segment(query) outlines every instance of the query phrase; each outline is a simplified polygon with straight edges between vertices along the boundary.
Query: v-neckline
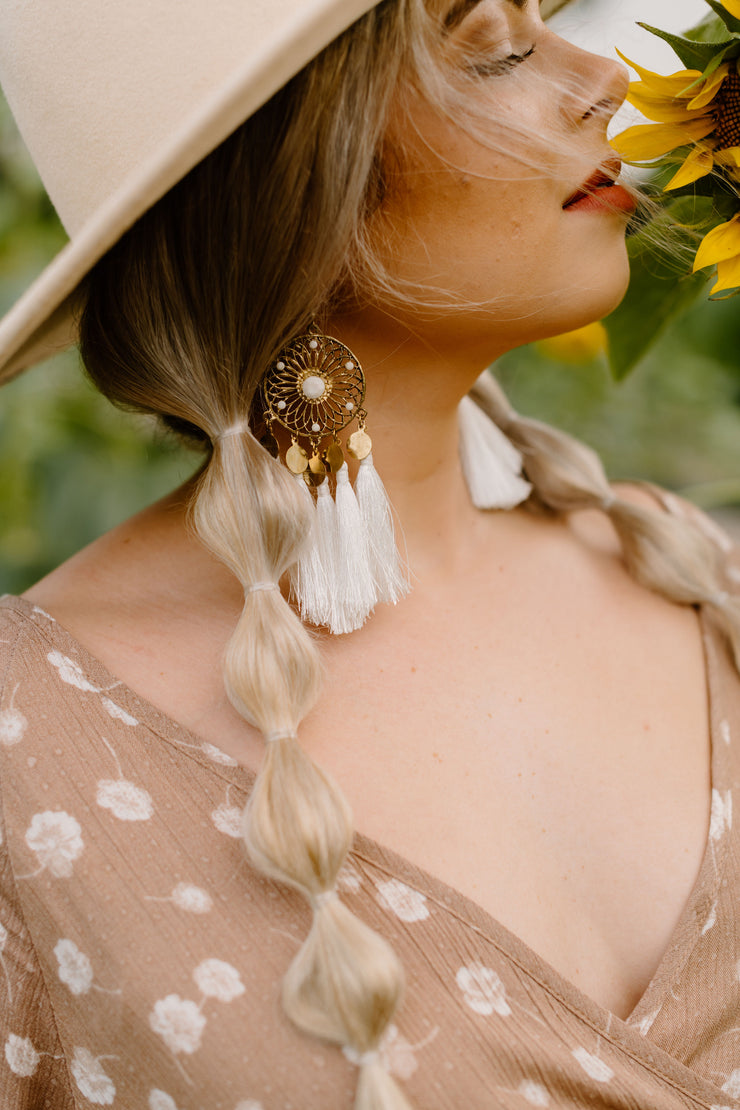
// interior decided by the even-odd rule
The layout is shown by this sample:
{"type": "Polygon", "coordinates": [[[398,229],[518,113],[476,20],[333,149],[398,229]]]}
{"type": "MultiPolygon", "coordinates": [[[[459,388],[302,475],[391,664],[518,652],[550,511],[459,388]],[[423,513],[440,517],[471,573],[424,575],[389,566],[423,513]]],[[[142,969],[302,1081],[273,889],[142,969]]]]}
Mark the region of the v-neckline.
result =
{"type": "MultiPolygon", "coordinates": [[[[666,983],[673,981],[688,960],[702,931],[701,908],[714,903],[720,886],[727,856],[727,836],[715,845],[709,824],[699,871],[660,962],[638,1002],[626,1018],[621,1018],[588,995],[479,904],[455,888],[378,841],[356,830],[352,853],[425,894],[433,902],[466,923],[502,951],[516,965],[558,999],[587,1020],[602,1034],[644,1044],[645,1035],[638,1027],[660,1009],[666,1000],[666,983]]],[[[44,637],[55,646],[73,652],[88,678],[94,674],[96,682],[142,724],[179,753],[248,794],[257,776],[251,769],[225,756],[223,763],[208,754],[214,747],[147,701],[120,680],[58,621],[23,597],[3,595],[0,605],[20,611],[38,630],[38,617],[50,623],[44,637]]],[[[719,738],[720,699],[707,615],[700,605],[697,610],[702,643],[707,697],[710,756],[710,802],[715,791],[727,790],[726,761],[719,738]]],[[[664,1052],[667,1059],[684,1068],[677,1059],[664,1052]]]]}

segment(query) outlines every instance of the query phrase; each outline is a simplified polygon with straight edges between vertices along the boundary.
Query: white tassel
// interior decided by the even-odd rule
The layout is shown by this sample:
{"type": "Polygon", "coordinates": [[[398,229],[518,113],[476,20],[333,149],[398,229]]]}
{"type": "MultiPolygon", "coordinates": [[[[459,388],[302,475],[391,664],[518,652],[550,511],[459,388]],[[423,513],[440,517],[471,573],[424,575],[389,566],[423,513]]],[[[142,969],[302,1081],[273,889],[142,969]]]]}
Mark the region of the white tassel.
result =
{"type": "Polygon", "coordinates": [[[303,619],[314,624],[326,624],[329,617],[330,599],[326,570],[321,560],[317,522],[317,512],[313,498],[301,474],[294,476],[310,506],[311,526],[298,559],[290,571],[291,587],[303,619]]]}
{"type": "Polygon", "coordinates": [[[334,582],[334,603],[332,615],[331,631],[335,633],[351,632],[361,627],[372,610],[378,598],[370,566],[366,528],[357,500],[350,484],[347,464],[343,463],[336,476],[336,520],[337,524],[336,575],[334,582]]]}
{"type": "Polygon", "coordinates": [[[376,588],[378,601],[393,604],[408,593],[410,588],[407,575],[402,567],[395,539],[392,511],[384,486],[374,466],[371,452],[361,461],[355,485],[357,499],[366,528],[370,568],[376,588]]]}
{"type": "Polygon", "coordinates": [[[321,616],[315,623],[326,624],[333,633],[335,624],[334,615],[336,600],[336,583],[338,571],[337,561],[338,551],[337,520],[336,507],[329,488],[328,480],[326,479],[318,486],[316,509],[316,543],[318,556],[323,573],[324,592],[316,612],[321,616]]]}
{"type": "Polygon", "coordinates": [[[469,396],[464,396],[458,407],[459,435],[459,451],[463,472],[473,504],[480,509],[510,509],[524,501],[530,494],[532,487],[521,475],[523,458],[521,454],[498,427],[469,396]]]}

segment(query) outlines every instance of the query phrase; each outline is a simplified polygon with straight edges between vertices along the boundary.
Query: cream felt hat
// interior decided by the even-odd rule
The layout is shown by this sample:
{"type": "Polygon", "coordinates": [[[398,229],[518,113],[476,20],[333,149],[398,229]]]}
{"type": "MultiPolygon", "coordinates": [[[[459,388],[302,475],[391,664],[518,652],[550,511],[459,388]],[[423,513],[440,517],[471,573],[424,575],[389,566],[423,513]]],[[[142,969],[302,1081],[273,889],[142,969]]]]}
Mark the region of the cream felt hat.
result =
{"type": "MultiPolygon", "coordinates": [[[[129,226],[339,34],[375,5],[376,0],[128,0],[125,4],[101,0],[4,0],[0,5],[0,82],[23,138],[70,240],[0,322],[0,383],[76,341],[75,292],[83,277],[129,226]]],[[[544,0],[540,8],[548,16],[569,0],[544,0]]]]}

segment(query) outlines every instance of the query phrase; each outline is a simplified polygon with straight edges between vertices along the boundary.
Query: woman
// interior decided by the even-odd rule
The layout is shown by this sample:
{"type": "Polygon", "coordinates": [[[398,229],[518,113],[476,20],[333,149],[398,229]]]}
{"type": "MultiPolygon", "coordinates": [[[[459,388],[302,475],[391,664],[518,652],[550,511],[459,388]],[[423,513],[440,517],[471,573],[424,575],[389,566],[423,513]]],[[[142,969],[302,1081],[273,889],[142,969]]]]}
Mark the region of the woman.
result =
{"type": "MultiPolygon", "coordinates": [[[[627,281],[624,231],[630,203],[606,141],[606,126],[626,92],[625,71],[557,39],[530,2],[385,0],[343,32],[337,8],[294,1],[290,13],[305,39],[302,71],[279,51],[246,85],[281,88],[264,104],[218,111],[223,143],[202,161],[195,116],[162,155],[151,145],[147,186],[127,185],[73,240],[74,264],[4,331],[7,373],[34,359],[45,336],[66,331],[61,298],[74,287],[84,365],[114,402],[159,413],[170,426],[207,446],[203,471],[183,488],[99,540],[2,610],[4,867],[0,921],[5,976],[3,1106],[198,1108],[348,1107],[422,1107],[736,1106],[740,1088],[734,1068],[738,993],[731,790],[738,766],[730,741],[740,696],[730,648],[739,617],[720,549],[703,522],[657,491],[610,488],[590,451],[512,412],[492,384],[478,383],[477,400],[523,452],[527,482],[497,462],[522,507],[484,514],[472,506],[458,461],[458,405],[488,363],[507,348],[599,318],[618,302],[627,281]],[[352,633],[308,632],[287,592],[285,573],[302,558],[296,589],[304,609],[312,565],[305,544],[314,514],[360,519],[323,442],[283,463],[292,441],[269,385],[296,350],[326,350],[339,340],[345,367],[365,366],[372,451],[400,523],[414,587],[396,606],[344,601],[330,583],[326,620],[352,633]],[[318,509],[300,476],[312,471],[318,509]]],[[[142,48],[186,96],[212,104],[167,52],[155,18],[142,48]]],[[[122,146],[91,125],[74,140],[114,166],[122,146]]],[[[92,55],[106,37],[89,17],[64,40],[73,52],[80,33],[92,55]]],[[[224,7],[219,43],[229,43],[245,14],[224,7]]],[[[202,15],[195,4],[177,43],[192,42],[202,15]]],[[[147,131],[144,88],[141,117],[128,110],[130,134],[147,131]]],[[[358,586],[354,551],[342,592],[358,586]]]]}

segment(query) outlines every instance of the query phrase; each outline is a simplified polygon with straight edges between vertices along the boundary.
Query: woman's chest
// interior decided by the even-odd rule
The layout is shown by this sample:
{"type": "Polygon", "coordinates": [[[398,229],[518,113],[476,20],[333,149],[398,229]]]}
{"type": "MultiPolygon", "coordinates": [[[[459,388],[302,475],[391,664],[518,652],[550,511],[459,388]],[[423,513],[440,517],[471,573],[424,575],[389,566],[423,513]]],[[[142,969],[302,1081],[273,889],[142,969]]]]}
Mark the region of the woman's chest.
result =
{"type": "MultiPolygon", "coordinates": [[[[656,610],[642,623],[631,612],[607,620],[610,636],[596,639],[588,615],[569,612],[566,619],[529,617],[519,629],[487,614],[450,621],[443,636],[436,621],[407,625],[403,636],[354,639],[329,656],[327,681],[320,702],[301,727],[301,741],[317,762],[335,776],[350,801],[358,830],[406,858],[476,902],[588,995],[622,1017],[629,1014],[655,971],[694,884],[706,845],[710,806],[710,751],[705,661],[695,612],[656,602],[656,610]]],[[[224,704],[212,713],[193,707],[191,724],[197,732],[256,769],[263,744],[224,704]]],[[[187,710],[186,690],[179,711],[187,710]]]]}

